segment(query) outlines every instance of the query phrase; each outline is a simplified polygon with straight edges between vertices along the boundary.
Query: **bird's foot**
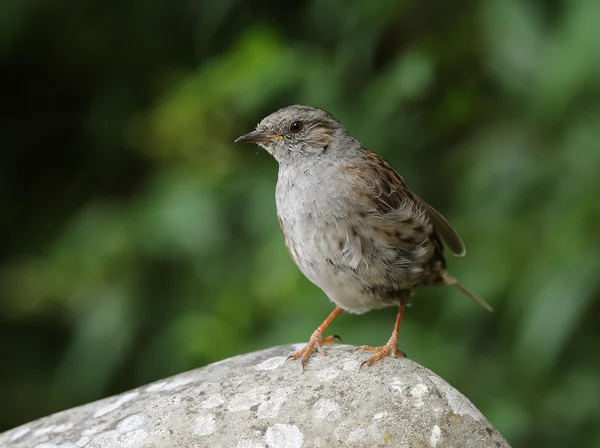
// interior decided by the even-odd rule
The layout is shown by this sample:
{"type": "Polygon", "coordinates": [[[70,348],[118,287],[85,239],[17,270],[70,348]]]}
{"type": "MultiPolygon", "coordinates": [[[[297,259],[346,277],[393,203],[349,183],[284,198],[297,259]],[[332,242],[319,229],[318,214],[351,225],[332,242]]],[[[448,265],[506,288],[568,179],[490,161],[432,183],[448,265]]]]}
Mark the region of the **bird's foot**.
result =
{"type": "Polygon", "coordinates": [[[336,339],[342,342],[342,338],[337,335],[329,336],[323,339],[323,332],[317,329],[311,336],[308,344],[304,348],[293,354],[288,357],[288,359],[301,359],[303,370],[309,358],[313,352],[316,346],[317,351],[322,355],[326,357],[326,352],[323,347],[327,345],[332,345],[336,339]]]}
{"type": "Polygon", "coordinates": [[[385,357],[390,356],[394,358],[399,357],[406,357],[405,353],[397,348],[397,342],[393,341],[389,341],[386,345],[377,347],[369,346],[364,345],[354,350],[367,351],[375,354],[367,360],[362,363],[360,367],[367,366],[371,366],[375,362],[385,357]]]}

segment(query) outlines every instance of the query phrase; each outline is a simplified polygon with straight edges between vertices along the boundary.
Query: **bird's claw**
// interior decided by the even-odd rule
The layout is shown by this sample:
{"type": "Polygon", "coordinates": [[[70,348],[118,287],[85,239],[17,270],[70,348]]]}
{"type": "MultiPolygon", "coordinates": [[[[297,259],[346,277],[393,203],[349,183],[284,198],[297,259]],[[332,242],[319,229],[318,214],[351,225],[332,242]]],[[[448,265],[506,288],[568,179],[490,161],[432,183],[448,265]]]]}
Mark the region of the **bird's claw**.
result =
{"type": "Polygon", "coordinates": [[[399,357],[406,357],[405,353],[397,348],[397,346],[393,345],[387,345],[378,347],[366,346],[362,346],[355,349],[354,351],[359,351],[357,350],[373,352],[375,354],[360,365],[359,369],[361,369],[365,366],[371,366],[375,362],[379,360],[389,356],[394,358],[399,357]]]}
{"type": "Polygon", "coordinates": [[[334,344],[336,339],[342,342],[341,336],[335,335],[329,336],[324,339],[321,332],[315,331],[311,337],[308,344],[303,348],[297,352],[292,354],[286,358],[286,361],[291,358],[295,360],[300,359],[301,361],[303,371],[308,360],[316,347],[318,353],[324,356],[328,355],[322,346],[330,345],[334,344]]]}

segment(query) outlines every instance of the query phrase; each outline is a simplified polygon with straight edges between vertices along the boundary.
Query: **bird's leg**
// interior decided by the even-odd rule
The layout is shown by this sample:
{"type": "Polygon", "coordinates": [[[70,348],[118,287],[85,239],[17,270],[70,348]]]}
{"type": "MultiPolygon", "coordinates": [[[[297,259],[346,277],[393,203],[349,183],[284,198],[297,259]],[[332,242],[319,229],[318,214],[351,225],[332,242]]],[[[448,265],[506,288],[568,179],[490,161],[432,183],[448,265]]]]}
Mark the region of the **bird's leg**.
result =
{"type": "Polygon", "coordinates": [[[338,339],[341,343],[341,338],[336,335],[323,338],[323,333],[328,327],[343,310],[342,308],[336,307],[333,311],[318,328],[314,331],[309,340],[308,345],[299,351],[293,354],[288,358],[299,359],[300,357],[303,368],[311,355],[316,346],[317,351],[323,355],[327,355],[323,349],[323,345],[330,345],[334,343],[335,339],[338,339]]]}
{"type": "Polygon", "coordinates": [[[404,352],[398,349],[398,336],[401,323],[405,311],[407,300],[402,300],[400,304],[394,329],[391,336],[386,345],[377,347],[365,346],[361,346],[356,350],[369,351],[375,353],[371,358],[361,364],[361,367],[368,366],[381,359],[388,356],[396,357],[401,356],[406,356],[404,352]]]}

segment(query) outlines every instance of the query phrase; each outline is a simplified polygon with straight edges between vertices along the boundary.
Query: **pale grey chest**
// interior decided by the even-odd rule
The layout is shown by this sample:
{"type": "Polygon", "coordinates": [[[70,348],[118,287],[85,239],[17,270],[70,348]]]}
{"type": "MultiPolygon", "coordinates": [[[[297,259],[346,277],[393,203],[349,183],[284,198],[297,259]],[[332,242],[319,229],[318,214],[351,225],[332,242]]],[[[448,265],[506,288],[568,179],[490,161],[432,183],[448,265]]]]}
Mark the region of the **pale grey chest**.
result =
{"type": "Polygon", "coordinates": [[[342,236],[343,231],[342,222],[344,218],[343,201],[339,199],[340,194],[333,182],[329,180],[317,179],[303,172],[286,173],[284,170],[280,170],[276,191],[276,201],[278,217],[285,237],[286,245],[292,257],[303,273],[313,282],[322,288],[326,287],[327,279],[333,270],[331,265],[327,261],[337,250],[335,244],[342,236]]]}

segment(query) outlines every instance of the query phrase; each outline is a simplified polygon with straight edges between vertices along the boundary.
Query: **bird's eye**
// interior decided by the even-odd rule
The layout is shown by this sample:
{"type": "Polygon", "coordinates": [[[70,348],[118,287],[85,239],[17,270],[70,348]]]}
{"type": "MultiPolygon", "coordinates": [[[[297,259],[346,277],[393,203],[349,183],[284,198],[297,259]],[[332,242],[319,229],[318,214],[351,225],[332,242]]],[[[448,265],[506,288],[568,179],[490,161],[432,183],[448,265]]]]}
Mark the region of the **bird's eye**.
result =
{"type": "Polygon", "coordinates": [[[301,131],[302,129],[302,122],[298,121],[295,121],[290,124],[290,128],[289,128],[292,133],[297,133],[301,131]]]}

